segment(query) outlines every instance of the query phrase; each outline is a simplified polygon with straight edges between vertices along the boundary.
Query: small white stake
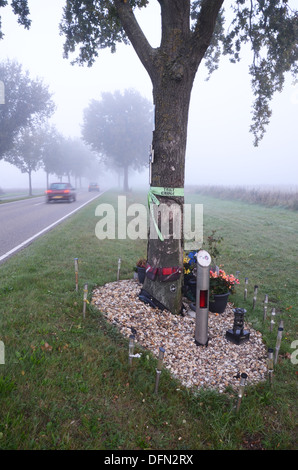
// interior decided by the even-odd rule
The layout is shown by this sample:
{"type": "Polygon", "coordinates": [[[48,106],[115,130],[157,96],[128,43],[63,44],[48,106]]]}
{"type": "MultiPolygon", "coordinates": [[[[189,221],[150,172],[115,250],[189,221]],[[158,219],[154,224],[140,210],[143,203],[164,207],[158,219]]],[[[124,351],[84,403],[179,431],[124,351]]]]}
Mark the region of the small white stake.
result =
{"type": "Polygon", "coordinates": [[[275,317],[275,308],[272,308],[271,316],[270,327],[270,332],[274,331],[273,330],[273,326],[275,323],[274,319],[275,317]]]}
{"type": "Polygon", "coordinates": [[[117,277],[117,281],[119,281],[120,275],[121,262],[121,258],[118,259],[118,264],[117,277]]]}
{"type": "Polygon", "coordinates": [[[163,361],[165,350],[164,348],[160,347],[159,350],[159,355],[158,362],[156,370],[156,377],[155,388],[154,393],[156,394],[158,393],[158,389],[160,377],[163,365],[163,361]]]}
{"type": "Polygon", "coordinates": [[[83,317],[85,320],[86,309],[86,305],[88,302],[87,298],[88,290],[88,284],[85,284],[84,286],[84,290],[83,307],[83,317]]]}
{"type": "Polygon", "coordinates": [[[78,258],[74,258],[75,268],[75,276],[76,290],[78,293],[78,258]]]}
{"type": "Polygon", "coordinates": [[[283,323],[281,320],[278,330],[277,339],[275,351],[275,359],[274,363],[277,364],[278,359],[279,351],[280,348],[283,331],[283,323]]]}
{"type": "Polygon", "coordinates": [[[242,373],[241,376],[239,389],[238,394],[238,399],[236,407],[236,412],[238,413],[243,396],[246,383],[247,378],[247,374],[246,373],[242,373]]]}
{"type": "Polygon", "coordinates": [[[246,287],[248,284],[248,279],[246,276],[245,280],[245,284],[244,295],[244,300],[247,300],[247,287],[246,287]]]}
{"type": "Polygon", "coordinates": [[[254,290],[253,305],[253,309],[255,308],[257,299],[258,287],[257,285],[254,286],[254,290]]]}

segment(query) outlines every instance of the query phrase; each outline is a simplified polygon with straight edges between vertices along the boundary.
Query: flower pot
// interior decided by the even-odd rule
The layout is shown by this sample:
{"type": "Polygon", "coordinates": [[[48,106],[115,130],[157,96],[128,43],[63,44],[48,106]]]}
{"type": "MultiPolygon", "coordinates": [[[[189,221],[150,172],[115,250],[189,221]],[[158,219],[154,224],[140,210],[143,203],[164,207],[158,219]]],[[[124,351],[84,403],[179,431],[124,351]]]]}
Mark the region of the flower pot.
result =
{"type": "Polygon", "coordinates": [[[209,311],[215,313],[222,313],[225,311],[230,293],[229,292],[227,293],[214,295],[214,301],[209,301],[209,311]]]}
{"type": "Polygon", "coordinates": [[[184,277],[183,296],[184,294],[190,300],[194,301],[196,297],[196,277],[192,274],[185,274],[184,277]]]}
{"type": "Polygon", "coordinates": [[[138,277],[139,282],[143,284],[145,279],[146,269],[145,267],[137,267],[137,271],[138,277]]]}
{"type": "Polygon", "coordinates": [[[188,285],[192,295],[193,295],[194,298],[196,298],[196,288],[197,282],[196,278],[194,278],[189,280],[188,285]]]}

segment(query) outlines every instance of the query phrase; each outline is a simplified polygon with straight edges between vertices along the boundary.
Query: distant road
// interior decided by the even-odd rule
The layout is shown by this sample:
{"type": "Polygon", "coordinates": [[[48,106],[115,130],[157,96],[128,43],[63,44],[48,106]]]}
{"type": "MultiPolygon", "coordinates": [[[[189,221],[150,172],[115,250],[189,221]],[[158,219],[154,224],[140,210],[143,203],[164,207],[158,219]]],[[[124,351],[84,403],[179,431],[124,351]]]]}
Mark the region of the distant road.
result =
{"type": "Polygon", "coordinates": [[[84,191],[78,191],[76,201],[71,203],[66,202],[46,203],[45,196],[2,204],[0,204],[0,264],[21,249],[29,244],[38,237],[48,231],[87,204],[101,195],[103,193],[99,193],[84,191]]]}

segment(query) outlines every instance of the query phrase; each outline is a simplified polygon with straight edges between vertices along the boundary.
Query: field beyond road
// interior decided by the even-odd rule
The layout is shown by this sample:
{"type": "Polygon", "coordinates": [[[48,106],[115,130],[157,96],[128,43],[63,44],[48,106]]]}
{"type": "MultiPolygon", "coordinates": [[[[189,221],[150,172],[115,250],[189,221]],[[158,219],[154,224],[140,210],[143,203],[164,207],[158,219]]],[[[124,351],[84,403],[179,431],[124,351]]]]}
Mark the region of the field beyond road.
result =
{"type": "MultiPolygon", "coordinates": [[[[5,348],[5,364],[0,364],[0,449],[5,450],[145,450],[226,450],[237,449],[294,450],[297,446],[297,368],[294,341],[297,349],[297,312],[298,308],[297,267],[298,250],[297,243],[298,221],[297,212],[285,209],[217,199],[205,195],[188,194],[185,202],[203,204],[204,214],[204,237],[216,229],[216,234],[223,237],[219,261],[230,274],[240,270],[240,285],[232,299],[236,306],[247,308],[247,321],[262,334],[266,346],[275,348],[278,322],[283,319],[284,328],[278,363],[275,367],[272,385],[268,381],[246,388],[239,413],[234,412],[238,394],[229,388],[223,393],[186,389],[166,370],[162,371],[158,394],[153,394],[157,361],[148,350],[130,367],[128,360],[128,341],[90,304],[93,287],[116,280],[118,259],[122,258],[121,279],[131,279],[137,259],[146,255],[147,240],[98,240],[95,234],[96,218],[95,210],[99,203],[113,204],[117,214],[117,193],[107,192],[1,265],[0,270],[0,338],[5,348]],[[270,318],[263,322],[263,302],[265,294],[269,297],[268,312],[276,308],[276,323],[272,333],[269,327],[270,318]],[[88,301],[85,320],[82,315],[83,303],[83,287],[88,283],[88,301]],[[74,258],[79,258],[79,292],[75,290],[74,258]],[[252,309],[253,285],[259,285],[256,309],[252,309]],[[249,278],[247,303],[243,301],[244,277],[249,278]]],[[[137,202],[147,204],[147,194],[132,193],[128,196],[127,205],[137,202]]]]}

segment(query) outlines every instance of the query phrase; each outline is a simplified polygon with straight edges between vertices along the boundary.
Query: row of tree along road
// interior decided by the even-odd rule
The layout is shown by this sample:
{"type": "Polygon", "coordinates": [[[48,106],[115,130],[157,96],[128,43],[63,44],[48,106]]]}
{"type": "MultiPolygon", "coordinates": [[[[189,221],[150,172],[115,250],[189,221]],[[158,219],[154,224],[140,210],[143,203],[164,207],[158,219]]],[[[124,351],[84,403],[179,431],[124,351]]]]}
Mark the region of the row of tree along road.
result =
{"type": "Polygon", "coordinates": [[[105,167],[123,175],[124,190],[128,190],[128,169],[140,170],[148,162],[148,152],[152,130],[152,104],[133,90],[127,90],[123,94],[119,92],[102,94],[101,100],[93,100],[84,111],[83,140],[79,138],[66,138],[53,125],[49,124],[49,119],[55,111],[55,104],[47,86],[39,79],[31,79],[28,71],[23,72],[22,65],[14,61],[0,62],[0,81],[3,87],[4,98],[0,106],[0,158],[14,165],[24,173],[28,173],[29,193],[32,196],[32,173],[42,168],[47,176],[47,188],[49,181],[49,175],[54,174],[61,178],[66,177],[69,181],[71,176],[77,180],[83,177],[94,179],[105,167]]]}

